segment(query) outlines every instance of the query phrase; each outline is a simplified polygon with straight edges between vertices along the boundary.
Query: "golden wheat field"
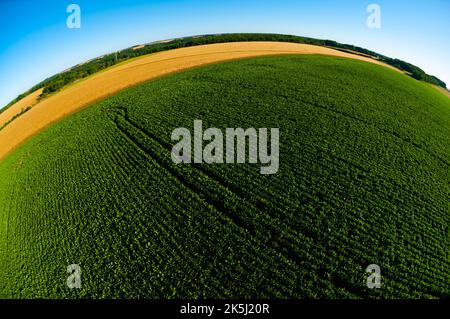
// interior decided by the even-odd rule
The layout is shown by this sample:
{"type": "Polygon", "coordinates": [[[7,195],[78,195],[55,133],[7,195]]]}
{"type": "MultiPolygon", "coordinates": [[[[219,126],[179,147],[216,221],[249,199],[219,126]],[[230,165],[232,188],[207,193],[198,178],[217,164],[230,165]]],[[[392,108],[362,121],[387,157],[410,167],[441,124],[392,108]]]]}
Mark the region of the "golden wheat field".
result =
{"type": "Polygon", "coordinates": [[[34,106],[38,101],[38,98],[44,89],[40,88],[15,103],[10,107],[0,114],[0,127],[10,120],[17,114],[18,114],[24,109],[28,107],[34,106]]]}
{"type": "MultiPolygon", "coordinates": [[[[62,118],[130,86],[171,73],[182,70],[207,64],[236,59],[261,56],[293,54],[316,54],[356,59],[386,66],[392,69],[396,69],[388,65],[368,57],[348,53],[324,47],[304,44],[279,42],[239,42],[235,43],[221,43],[182,48],[148,55],[122,63],[100,72],[90,77],[75,83],[37,103],[33,108],[12,122],[0,131],[0,159],[16,147],[46,127],[62,118]]],[[[29,104],[36,100],[40,93],[38,90],[18,102],[9,109],[0,115],[0,125],[7,121],[29,104]]]]}

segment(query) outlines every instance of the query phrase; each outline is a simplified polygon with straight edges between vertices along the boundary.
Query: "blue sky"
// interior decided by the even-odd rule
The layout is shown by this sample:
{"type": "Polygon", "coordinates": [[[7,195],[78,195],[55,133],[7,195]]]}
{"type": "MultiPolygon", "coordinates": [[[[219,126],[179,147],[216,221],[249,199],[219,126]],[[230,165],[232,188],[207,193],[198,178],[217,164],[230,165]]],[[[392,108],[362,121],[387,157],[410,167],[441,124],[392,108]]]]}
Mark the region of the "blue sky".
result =
{"type": "Polygon", "coordinates": [[[141,43],[183,36],[212,33],[247,32],[263,32],[291,34],[329,39],[364,47],[392,57],[403,59],[420,67],[429,73],[437,76],[450,86],[450,0],[320,0],[312,1],[294,0],[260,1],[226,0],[183,1],[121,0],[39,0],[0,0],[0,107],[42,80],[69,67],[94,57],[141,43]],[[81,29],[69,29],[66,25],[66,7],[73,2],[81,7],[81,29]],[[366,25],[367,14],[366,9],[371,2],[381,6],[381,29],[369,29],[366,25]]]}

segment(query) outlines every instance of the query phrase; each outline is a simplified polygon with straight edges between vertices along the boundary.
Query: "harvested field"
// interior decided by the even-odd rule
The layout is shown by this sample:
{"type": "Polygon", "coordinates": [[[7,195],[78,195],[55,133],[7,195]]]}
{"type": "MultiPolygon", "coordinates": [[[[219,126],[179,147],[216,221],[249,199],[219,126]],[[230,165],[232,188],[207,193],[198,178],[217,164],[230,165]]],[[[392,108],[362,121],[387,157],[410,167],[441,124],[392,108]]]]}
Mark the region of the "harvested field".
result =
{"type": "Polygon", "coordinates": [[[34,105],[38,102],[38,98],[41,93],[42,93],[43,89],[41,88],[28,95],[14,104],[6,110],[4,112],[0,113],[0,127],[2,126],[11,119],[17,114],[19,114],[22,110],[26,108],[34,105]]]}
{"type": "MultiPolygon", "coordinates": [[[[261,56],[291,54],[315,54],[336,56],[355,59],[383,65],[392,69],[396,69],[373,59],[318,46],[304,44],[277,42],[237,42],[215,44],[183,48],[154,54],[135,59],[127,63],[120,64],[74,84],[38,103],[29,111],[12,122],[0,132],[0,159],[16,147],[52,123],[93,103],[114,94],[123,89],[154,78],[174,72],[202,65],[229,60],[251,57],[261,56]]],[[[5,113],[11,114],[8,109],[5,113]]]]}

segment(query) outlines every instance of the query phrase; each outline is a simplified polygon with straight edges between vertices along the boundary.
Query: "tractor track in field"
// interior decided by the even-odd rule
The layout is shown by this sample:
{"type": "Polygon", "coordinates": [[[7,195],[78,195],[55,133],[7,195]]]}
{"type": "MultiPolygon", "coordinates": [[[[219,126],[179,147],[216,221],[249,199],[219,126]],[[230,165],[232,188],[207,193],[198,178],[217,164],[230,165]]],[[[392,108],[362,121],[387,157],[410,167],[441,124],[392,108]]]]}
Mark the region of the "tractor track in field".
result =
{"type": "MultiPolygon", "coordinates": [[[[259,243],[263,243],[274,252],[281,253],[289,260],[301,268],[309,267],[301,257],[300,251],[296,243],[292,241],[293,236],[306,236],[303,234],[295,234],[290,231],[290,234],[282,233],[281,228],[277,228],[279,221],[266,219],[271,217],[267,215],[269,208],[264,206],[260,208],[255,206],[239,194],[229,188],[199,166],[195,167],[195,171],[207,178],[207,181],[211,181],[215,183],[226,192],[232,194],[240,202],[246,204],[246,208],[251,209],[255,217],[263,214],[264,218],[255,221],[249,222],[238,215],[233,207],[224,207],[233,205],[242,208],[238,203],[229,203],[224,205],[218,197],[214,198],[203,188],[191,181],[183,174],[174,169],[166,162],[162,160],[160,155],[155,151],[148,147],[134,135],[127,130],[120,121],[123,121],[138,133],[149,139],[166,151],[171,152],[164,143],[150,133],[143,130],[127,118],[126,111],[122,109],[122,112],[115,113],[115,118],[111,118],[121,133],[148,156],[169,173],[192,192],[198,195],[201,200],[210,205],[217,211],[246,232],[255,240],[259,243]],[[257,228],[253,223],[259,223],[263,222],[265,228],[264,234],[256,232],[257,228]],[[279,239],[287,239],[287,241],[283,241],[279,239]]],[[[321,249],[317,245],[314,249],[321,249]]]]}
{"type": "MultiPolygon", "coordinates": [[[[245,58],[275,55],[312,54],[325,55],[360,60],[384,66],[399,72],[399,70],[373,59],[328,48],[312,45],[283,42],[231,42],[196,46],[171,50],[143,56],[102,71],[68,86],[62,90],[40,101],[29,110],[11,122],[0,131],[0,160],[13,150],[41,131],[63,118],[122,90],[152,79],[191,68],[221,62],[245,58]]],[[[8,119],[20,112],[14,104],[8,111],[8,119]]]]}

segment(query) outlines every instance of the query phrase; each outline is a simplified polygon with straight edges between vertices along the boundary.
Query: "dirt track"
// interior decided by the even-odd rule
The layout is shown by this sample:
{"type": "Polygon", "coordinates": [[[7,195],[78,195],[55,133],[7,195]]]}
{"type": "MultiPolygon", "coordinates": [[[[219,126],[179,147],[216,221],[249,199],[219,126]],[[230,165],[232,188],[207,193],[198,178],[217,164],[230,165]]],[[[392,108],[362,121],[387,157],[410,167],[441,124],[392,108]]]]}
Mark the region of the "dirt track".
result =
{"type": "Polygon", "coordinates": [[[440,92],[444,94],[445,95],[450,98],[450,92],[449,90],[442,87],[435,85],[431,85],[440,92]]]}
{"type": "MultiPolygon", "coordinates": [[[[382,65],[398,71],[397,69],[370,58],[339,51],[324,47],[303,44],[276,42],[235,42],[189,47],[152,54],[135,59],[100,72],[88,78],[73,84],[59,92],[39,102],[30,110],[12,122],[0,131],[0,160],[12,150],[43,129],[67,115],[71,114],[97,101],[114,94],[123,89],[154,78],[174,72],[193,67],[228,60],[250,57],[286,54],[318,54],[336,56],[356,59],[382,65]]],[[[6,111],[9,117],[6,121],[13,116],[14,110],[21,112],[14,104],[14,109],[6,111]]],[[[30,98],[26,96],[23,100],[30,98]]],[[[22,100],[17,103],[23,103],[22,100]]]]}

